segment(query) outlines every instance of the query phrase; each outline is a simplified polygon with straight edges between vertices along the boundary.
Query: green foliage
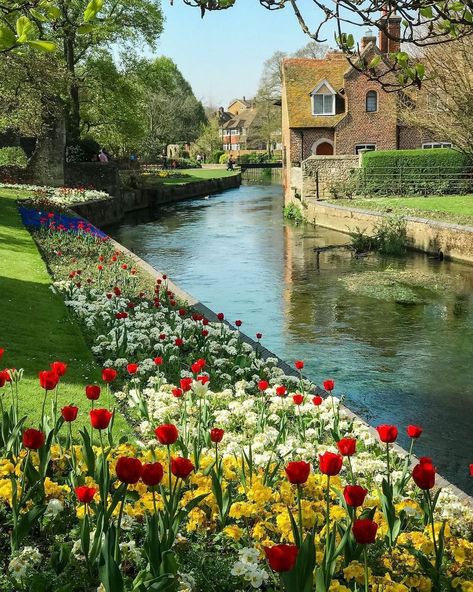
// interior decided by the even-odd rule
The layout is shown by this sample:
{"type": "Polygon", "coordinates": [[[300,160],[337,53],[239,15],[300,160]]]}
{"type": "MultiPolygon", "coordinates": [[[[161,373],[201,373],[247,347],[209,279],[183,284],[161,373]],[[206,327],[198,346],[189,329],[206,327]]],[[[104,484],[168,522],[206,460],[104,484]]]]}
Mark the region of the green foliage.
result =
{"type": "Polygon", "coordinates": [[[90,137],[85,137],[73,145],[71,145],[66,147],[66,160],[68,163],[81,162],[90,162],[96,159],[101,147],[101,145],[94,139],[90,137]]]}
{"type": "Polygon", "coordinates": [[[219,164],[225,164],[228,162],[229,154],[225,152],[224,152],[220,155],[219,160],[219,164]]]}
{"type": "Polygon", "coordinates": [[[376,194],[385,195],[408,194],[412,195],[425,194],[444,194],[468,192],[471,188],[471,183],[462,177],[470,164],[469,158],[464,154],[452,149],[419,149],[411,150],[371,151],[363,154],[362,159],[362,164],[359,174],[359,190],[366,194],[376,194]]]}
{"type": "Polygon", "coordinates": [[[287,219],[292,220],[297,224],[304,222],[304,218],[301,210],[298,206],[291,202],[283,208],[284,217],[287,219]]]}
{"type": "Polygon", "coordinates": [[[366,232],[357,228],[355,232],[351,233],[352,247],[356,253],[372,251],[377,251],[384,255],[400,256],[405,254],[407,249],[407,244],[406,223],[404,218],[396,216],[390,216],[383,219],[374,229],[374,234],[370,236],[366,232]]]}
{"type": "Polygon", "coordinates": [[[21,147],[13,146],[11,147],[6,147],[0,148],[0,167],[11,167],[26,168],[27,164],[27,159],[26,155],[24,151],[21,147]]]}
{"type": "Polygon", "coordinates": [[[210,161],[212,163],[219,163],[220,161],[221,156],[224,155],[224,151],[222,150],[216,150],[211,154],[210,161]]]}

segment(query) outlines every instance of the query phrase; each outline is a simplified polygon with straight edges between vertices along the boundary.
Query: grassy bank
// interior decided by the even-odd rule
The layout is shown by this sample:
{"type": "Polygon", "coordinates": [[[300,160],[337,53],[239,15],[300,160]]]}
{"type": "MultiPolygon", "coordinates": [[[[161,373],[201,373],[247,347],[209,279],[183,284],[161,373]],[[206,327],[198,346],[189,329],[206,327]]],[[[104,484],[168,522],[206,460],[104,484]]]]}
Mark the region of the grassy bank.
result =
{"type": "Polygon", "coordinates": [[[224,169],[188,169],[181,171],[168,171],[172,176],[167,177],[156,174],[150,174],[142,177],[146,186],[154,186],[158,184],[163,185],[180,185],[184,184],[228,177],[238,174],[237,172],[224,169]]]}
{"type": "Polygon", "coordinates": [[[473,195],[463,195],[461,196],[442,196],[422,197],[370,198],[343,199],[329,200],[329,203],[351,207],[374,210],[382,212],[389,212],[409,216],[413,216],[466,225],[473,225],[473,195]]]}
{"type": "MultiPolygon", "coordinates": [[[[1,363],[3,367],[24,368],[25,374],[20,389],[20,413],[29,415],[28,426],[39,422],[43,392],[39,386],[38,371],[49,367],[50,362],[60,360],[69,364],[68,373],[62,378],[59,394],[59,401],[61,406],[74,402],[80,409],[78,420],[79,424],[89,424],[86,410],[89,406],[84,394],[84,384],[101,382],[101,370],[96,364],[79,328],[70,316],[61,296],[52,292],[49,274],[32,238],[22,223],[16,205],[16,198],[25,196],[17,191],[0,190],[0,300],[1,304],[0,327],[0,344],[6,351],[1,363]]],[[[116,416],[118,432],[131,431],[123,417],[116,416]]]]}

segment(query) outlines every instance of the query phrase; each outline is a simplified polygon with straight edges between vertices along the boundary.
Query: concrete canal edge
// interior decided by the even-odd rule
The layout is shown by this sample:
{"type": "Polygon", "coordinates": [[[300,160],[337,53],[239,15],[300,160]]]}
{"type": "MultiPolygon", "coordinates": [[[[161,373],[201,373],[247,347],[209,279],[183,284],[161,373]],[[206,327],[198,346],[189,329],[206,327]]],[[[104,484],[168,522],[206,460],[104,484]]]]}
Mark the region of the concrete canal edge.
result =
{"type": "MultiPolygon", "coordinates": [[[[409,216],[405,216],[407,237],[411,249],[446,258],[473,264],[473,227],[409,216]]],[[[369,234],[380,221],[390,215],[385,213],[376,211],[325,203],[311,200],[303,203],[303,213],[308,222],[348,234],[357,231],[365,231],[369,234]]]]}
{"type": "Polygon", "coordinates": [[[120,189],[116,195],[107,199],[90,201],[72,205],[71,209],[77,214],[98,227],[103,227],[120,222],[127,213],[185,200],[203,197],[233,188],[238,188],[241,184],[241,173],[229,176],[202,180],[188,183],[163,185],[153,188],[143,188],[130,190],[120,189]]]}

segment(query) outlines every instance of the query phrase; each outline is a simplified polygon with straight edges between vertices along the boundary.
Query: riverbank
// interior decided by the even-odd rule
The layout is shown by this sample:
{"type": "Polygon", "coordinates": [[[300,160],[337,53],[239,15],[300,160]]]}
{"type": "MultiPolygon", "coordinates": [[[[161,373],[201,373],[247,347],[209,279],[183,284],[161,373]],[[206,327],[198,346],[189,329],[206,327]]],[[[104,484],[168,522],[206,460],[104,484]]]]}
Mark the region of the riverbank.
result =
{"type": "MultiPolygon", "coordinates": [[[[38,381],[38,371],[49,368],[50,363],[57,360],[66,362],[69,366],[68,371],[61,381],[58,399],[59,408],[72,402],[85,399],[84,384],[101,382],[101,373],[79,327],[70,314],[61,295],[52,289],[51,278],[32,237],[22,223],[17,207],[17,198],[27,196],[24,192],[5,190],[0,192],[0,292],[1,304],[0,327],[0,346],[6,348],[1,363],[6,367],[24,368],[20,391],[20,414],[28,415],[30,423],[37,423],[40,418],[40,402],[43,392],[38,381]]],[[[121,415],[116,415],[117,428],[128,434],[131,430],[121,415]]],[[[88,425],[88,418],[82,416],[78,423],[82,426],[88,425]]]]}
{"type": "Polygon", "coordinates": [[[126,214],[171,203],[196,198],[203,197],[241,186],[241,175],[237,173],[230,173],[226,171],[202,170],[199,177],[195,172],[190,177],[162,178],[148,176],[142,186],[135,189],[127,189],[123,187],[108,199],[84,202],[73,206],[75,212],[97,226],[102,227],[118,223],[123,219],[126,214]]]}
{"type": "MultiPolygon", "coordinates": [[[[443,258],[465,262],[473,264],[473,226],[466,226],[424,218],[409,216],[403,216],[406,222],[406,230],[409,248],[443,258]]],[[[302,203],[302,209],[304,217],[308,222],[348,234],[355,232],[365,232],[369,235],[382,219],[391,214],[370,209],[363,209],[331,202],[310,200],[302,203]]]]}

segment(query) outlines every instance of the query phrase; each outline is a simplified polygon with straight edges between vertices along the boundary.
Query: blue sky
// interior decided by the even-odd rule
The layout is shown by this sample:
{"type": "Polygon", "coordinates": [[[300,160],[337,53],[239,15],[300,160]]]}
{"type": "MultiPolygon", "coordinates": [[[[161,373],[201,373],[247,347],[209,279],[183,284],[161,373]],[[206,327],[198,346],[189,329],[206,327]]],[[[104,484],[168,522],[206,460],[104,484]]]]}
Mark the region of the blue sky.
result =
{"type": "MultiPolygon", "coordinates": [[[[201,20],[199,10],[187,6],[180,0],[174,0],[174,6],[170,7],[169,0],[162,0],[162,5],[166,18],[165,29],[160,41],[157,53],[167,55],[175,61],[185,77],[191,84],[197,97],[207,104],[226,106],[230,100],[238,96],[251,97],[256,92],[263,62],[277,50],[292,52],[305,45],[310,39],[302,31],[290,7],[277,11],[269,11],[260,6],[257,0],[237,0],[236,6],[226,11],[207,13],[201,20]]],[[[311,0],[302,0],[301,6],[307,5],[314,17],[318,15],[311,0]]],[[[332,31],[327,31],[329,45],[334,45],[332,31]]]]}

